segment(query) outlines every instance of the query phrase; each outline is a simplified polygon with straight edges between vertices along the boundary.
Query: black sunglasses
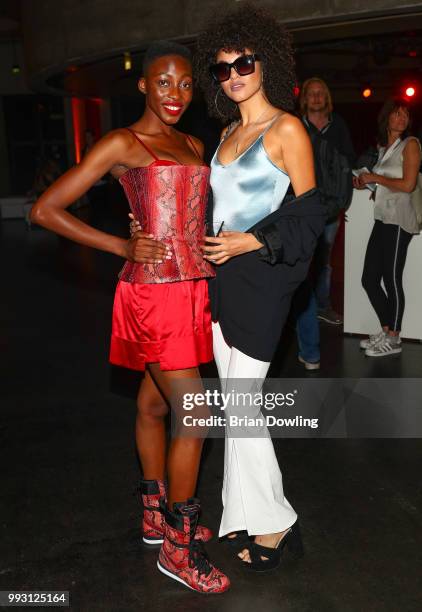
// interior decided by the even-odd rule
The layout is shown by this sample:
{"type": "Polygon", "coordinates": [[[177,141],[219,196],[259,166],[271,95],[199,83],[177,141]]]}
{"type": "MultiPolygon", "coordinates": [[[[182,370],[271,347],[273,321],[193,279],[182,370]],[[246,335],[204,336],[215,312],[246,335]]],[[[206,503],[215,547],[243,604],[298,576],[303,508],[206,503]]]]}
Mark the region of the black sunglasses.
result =
{"type": "Polygon", "coordinates": [[[245,76],[251,74],[255,71],[255,61],[261,60],[257,54],[241,55],[233,63],[221,62],[211,65],[209,69],[211,74],[215,81],[219,83],[226,81],[230,78],[232,68],[234,68],[239,76],[245,76]]]}

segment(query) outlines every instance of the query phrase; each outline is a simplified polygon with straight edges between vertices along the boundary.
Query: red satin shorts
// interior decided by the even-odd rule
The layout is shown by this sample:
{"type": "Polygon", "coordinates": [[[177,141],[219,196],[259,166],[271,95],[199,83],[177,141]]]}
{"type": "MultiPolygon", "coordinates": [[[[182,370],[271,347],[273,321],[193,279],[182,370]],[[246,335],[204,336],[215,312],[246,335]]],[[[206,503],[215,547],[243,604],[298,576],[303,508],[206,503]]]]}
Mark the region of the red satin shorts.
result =
{"type": "Polygon", "coordinates": [[[113,312],[110,360],[112,364],[143,371],[147,363],[159,363],[162,370],[177,370],[195,367],[213,359],[212,342],[211,317],[207,282],[204,278],[170,283],[142,284],[119,281],[115,294],[113,312]]]}

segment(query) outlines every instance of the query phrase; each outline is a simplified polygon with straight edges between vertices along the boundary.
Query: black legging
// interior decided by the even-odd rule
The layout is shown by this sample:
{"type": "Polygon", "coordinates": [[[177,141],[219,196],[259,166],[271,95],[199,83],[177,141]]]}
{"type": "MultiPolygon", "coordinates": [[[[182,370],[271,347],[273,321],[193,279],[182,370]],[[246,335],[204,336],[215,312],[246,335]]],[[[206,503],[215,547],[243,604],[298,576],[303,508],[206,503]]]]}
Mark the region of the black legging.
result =
{"type": "Polygon", "coordinates": [[[399,225],[385,224],[377,220],[374,225],[367,247],[362,278],[362,284],[377,315],[382,326],[386,326],[393,331],[400,331],[405,303],[405,298],[402,283],[403,272],[406,260],[407,251],[412,235],[404,230],[399,225]],[[385,291],[381,285],[381,280],[383,280],[385,291]]]}

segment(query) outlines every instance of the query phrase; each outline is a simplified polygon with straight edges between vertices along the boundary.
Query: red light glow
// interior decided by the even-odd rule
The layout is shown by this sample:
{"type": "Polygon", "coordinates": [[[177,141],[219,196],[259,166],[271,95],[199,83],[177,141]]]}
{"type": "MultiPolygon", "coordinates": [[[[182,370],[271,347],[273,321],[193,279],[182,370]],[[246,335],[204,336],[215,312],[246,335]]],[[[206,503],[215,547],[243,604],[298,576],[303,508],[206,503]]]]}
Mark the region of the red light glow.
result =
{"type": "Polygon", "coordinates": [[[416,91],[414,87],[412,86],[408,86],[410,87],[406,87],[405,93],[407,97],[413,97],[415,95],[416,91]]]}
{"type": "Polygon", "coordinates": [[[82,154],[82,136],[85,128],[84,107],[84,101],[78,98],[73,97],[71,100],[72,120],[73,124],[74,139],[75,153],[75,160],[77,164],[80,162],[82,154]]]}
{"type": "Polygon", "coordinates": [[[372,94],[372,90],[369,88],[365,88],[362,92],[362,96],[365,98],[369,98],[372,94]]]}

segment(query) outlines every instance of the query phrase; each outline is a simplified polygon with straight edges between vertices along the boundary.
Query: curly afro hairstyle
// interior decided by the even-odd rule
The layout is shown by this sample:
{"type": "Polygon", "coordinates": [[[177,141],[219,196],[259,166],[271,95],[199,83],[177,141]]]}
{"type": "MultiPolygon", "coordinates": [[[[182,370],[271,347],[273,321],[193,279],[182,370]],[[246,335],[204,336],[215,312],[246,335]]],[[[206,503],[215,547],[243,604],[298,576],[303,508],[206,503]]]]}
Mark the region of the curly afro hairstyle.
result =
{"type": "Polygon", "coordinates": [[[223,18],[213,20],[199,36],[197,43],[197,51],[194,57],[194,73],[205,98],[210,115],[227,123],[240,117],[237,105],[223,94],[218,96],[217,105],[216,98],[221,86],[214,80],[209,71],[209,66],[215,62],[218,51],[234,52],[242,53],[247,49],[259,55],[263,68],[263,88],[270,103],[284,111],[293,111],[295,103],[294,90],[296,82],[294,58],[290,33],[267,12],[248,3],[242,3],[238,8],[223,18]]]}

